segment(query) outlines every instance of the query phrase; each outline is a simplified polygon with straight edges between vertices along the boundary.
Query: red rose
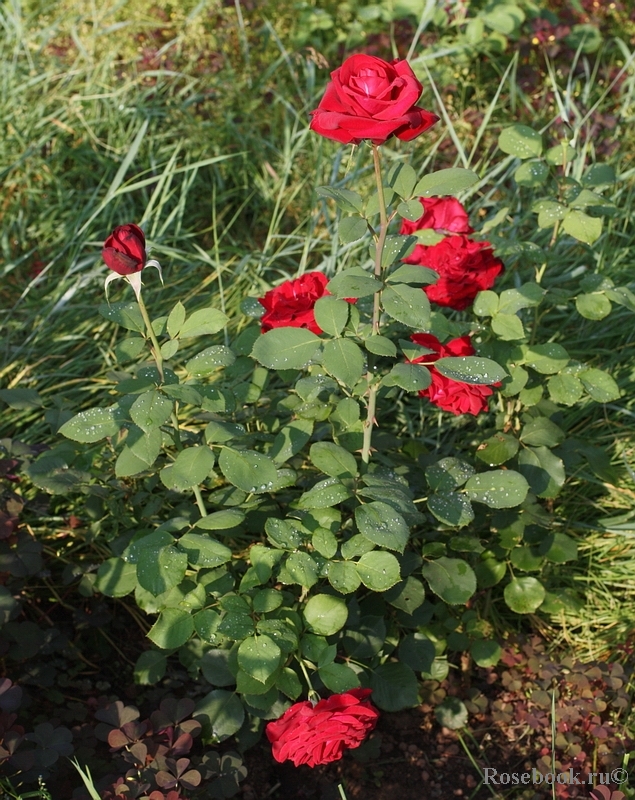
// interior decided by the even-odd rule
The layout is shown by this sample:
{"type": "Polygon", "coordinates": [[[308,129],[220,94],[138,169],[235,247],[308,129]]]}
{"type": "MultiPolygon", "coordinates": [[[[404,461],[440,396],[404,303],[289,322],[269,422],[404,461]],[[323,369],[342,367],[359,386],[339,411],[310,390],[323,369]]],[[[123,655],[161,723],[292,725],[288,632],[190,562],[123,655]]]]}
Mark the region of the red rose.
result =
{"type": "MultiPolygon", "coordinates": [[[[456,415],[467,413],[477,416],[481,411],[488,411],[487,398],[493,394],[493,389],[486,385],[470,384],[453,380],[444,376],[430,363],[445,357],[457,357],[474,355],[475,351],[468,336],[453,339],[444,345],[434,336],[430,334],[413,334],[411,340],[435,352],[415,358],[412,363],[424,363],[429,369],[432,381],[429,387],[419,391],[419,396],[426,397],[435,405],[456,415]]],[[[501,385],[497,382],[494,386],[501,385]]]]}
{"type": "Polygon", "coordinates": [[[365,139],[370,139],[374,145],[383,144],[392,134],[405,141],[414,139],[439,120],[438,116],[417,106],[422,87],[406,60],[397,59],[391,62],[372,56],[360,54],[349,57],[342,66],[330,74],[332,79],[316,111],[312,112],[311,129],[321,135],[345,144],[358,144],[365,139]]]}
{"type": "Polygon", "coordinates": [[[146,263],[145,238],[143,231],[136,225],[132,223],[116,227],[106,241],[102,250],[102,257],[109,269],[120,275],[129,275],[141,271],[146,263]]]}
{"type": "Polygon", "coordinates": [[[296,767],[306,763],[311,767],[339,760],[345,750],[358,747],[370,731],[375,727],[380,712],[366,699],[372,692],[368,689],[354,689],[322,700],[314,706],[308,701],[294,704],[277,720],[266,725],[266,734],[272,745],[273,758],[280,763],[290,759],[296,767]]]}
{"type": "Polygon", "coordinates": [[[466,210],[455,197],[433,197],[429,198],[417,198],[423,207],[423,214],[417,221],[403,220],[399,233],[407,235],[412,234],[421,229],[430,229],[455,233],[470,233],[474,231],[469,224],[469,220],[466,210]]]}
{"type": "Polygon", "coordinates": [[[261,331],[264,333],[274,328],[283,327],[299,327],[308,329],[314,333],[319,334],[323,332],[316,323],[314,313],[314,307],[317,300],[330,294],[325,290],[329,280],[322,272],[314,271],[305,274],[296,279],[286,281],[279,286],[267,292],[264,298],[258,300],[267,311],[261,319],[261,331]]]}
{"type": "Polygon", "coordinates": [[[441,306],[445,306],[458,310],[462,310],[468,307],[480,291],[490,289],[498,276],[504,269],[503,261],[495,257],[490,243],[475,241],[464,235],[456,235],[447,237],[437,244],[432,246],[417,245],[411,255],[403,260],[407,263],[428,267],[438,273],[440,277],[436,283],[423,288],[429,299],[441,306]]]}

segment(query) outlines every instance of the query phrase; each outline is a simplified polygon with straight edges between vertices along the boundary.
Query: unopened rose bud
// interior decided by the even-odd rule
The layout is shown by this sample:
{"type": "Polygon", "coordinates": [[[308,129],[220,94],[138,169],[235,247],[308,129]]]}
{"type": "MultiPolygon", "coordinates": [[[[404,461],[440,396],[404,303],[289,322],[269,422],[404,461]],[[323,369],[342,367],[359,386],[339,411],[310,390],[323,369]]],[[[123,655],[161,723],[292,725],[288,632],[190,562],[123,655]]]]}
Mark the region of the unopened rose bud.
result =
{"type": "Polygon", "coordinates": [[[116,227],[106,241],[102,250],[102,257],[109,269],[122,276],[140,272],[146,264],[145,237],[143,231],[135,224],[131,223],[116,227]]]}

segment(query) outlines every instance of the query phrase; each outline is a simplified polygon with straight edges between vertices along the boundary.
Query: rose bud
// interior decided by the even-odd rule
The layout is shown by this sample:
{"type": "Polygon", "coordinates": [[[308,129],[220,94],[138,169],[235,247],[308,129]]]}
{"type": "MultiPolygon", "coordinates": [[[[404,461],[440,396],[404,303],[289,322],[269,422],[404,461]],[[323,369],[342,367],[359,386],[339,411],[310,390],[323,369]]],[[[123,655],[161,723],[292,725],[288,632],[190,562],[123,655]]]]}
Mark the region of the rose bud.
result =
{"type": "Polygon", "coordinates": [[[144,267],[146,263],[145,238],[143,231],[136,224],[130,223],[116,227],[106,241],[102,250],[102,257],[109,269],[122,276],[140,272],[144,267]]]}

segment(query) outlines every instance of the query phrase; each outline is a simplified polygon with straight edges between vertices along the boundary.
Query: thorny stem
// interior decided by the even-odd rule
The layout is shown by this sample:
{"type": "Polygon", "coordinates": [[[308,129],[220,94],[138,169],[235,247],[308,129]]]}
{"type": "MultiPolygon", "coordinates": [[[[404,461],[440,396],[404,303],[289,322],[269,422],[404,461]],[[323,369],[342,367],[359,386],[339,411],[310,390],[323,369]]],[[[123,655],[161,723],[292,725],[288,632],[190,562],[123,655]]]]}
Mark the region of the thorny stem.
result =
{"type": "MultiPolygon", "coordinates": [[[[388,226],[387,213],[381,173],[379,150],[377,145],[372,145],[375,177],[378,195],[380,216],[380,229],[376,244],[374,274],[377,279],[381,281],[382,271],[382,257],[388,226]]],[[[378,383],[374,380],[373,371],[369,370],[366,377],[369,387],[369,392],[366,419],[363,426],[363,433],[362,460],[363,468],[367,467],[370,460],[372,433],[373,427],[375,423],[376,401],[378,389],[378,383]]],[[[378,335],[380,328],[380,292],[375,292],[374,299],[372,325],[372,335],[378,335]]]]}
{"type": "Polygon", "coordinates": [[[137,298],[139,307],[147,332],[152,344],[151,351],[157,367],[161,381],[164,382],[163,359],[158,341],[150,320],[147,309],[140,293],[137,298]]]}

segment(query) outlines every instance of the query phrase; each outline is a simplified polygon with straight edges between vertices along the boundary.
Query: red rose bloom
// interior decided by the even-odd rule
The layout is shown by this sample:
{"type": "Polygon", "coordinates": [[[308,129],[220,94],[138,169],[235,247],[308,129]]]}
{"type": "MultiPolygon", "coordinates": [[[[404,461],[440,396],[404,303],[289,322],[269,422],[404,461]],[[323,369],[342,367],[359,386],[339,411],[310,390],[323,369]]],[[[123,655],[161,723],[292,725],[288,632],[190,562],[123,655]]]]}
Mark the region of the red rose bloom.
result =
{"type": "MultiPolygon", "coordinates": [[[[449,379],[443,375],[429,363],[445,357],[457,357],[474,355],[475,351],[468,336],[453,339],[444,345],[434,336],[430,334],[413,334],[411,340],[435,352],[415,358],[411,363],[424,363],[429,369],[432,380],[429,387],[419,391],[419,396],[426,397],[435,405],[456,415],[467,413],[477,416],[481,411],[488,411],[488,397],[493,394],[493,389],[486,385],[470,384],[449,379]]],[[[497,382],[494,386],[501,385],[497,382]]]]}
{"type": "Polygon", "coordinates": [[[267,311],[261,319],[261,328],[262,334],[277,327],[298,327],[305,328],[317,334],[323,333],[315,321],[314,308],[317,299],[329,294],[325,289],[329,279],[322,272],[314,271],[305,274],[296,279],[286,281],[279,286],[267,292],[264,298],[258,300],[267,311]]]}
{"type": "Polygon", "coordinates": [[[423,215],[417,221],[403,220],[400,231],[401,234],[409,235],[423,229],[430,229],[452,233],[470,233],[474,232],[469,224],[469,220],[466,210],[455,197],[432,197],[430,198],[418,198],[423,208],[423,215]]]}
{"type": "Polygon", "coordinates": [[[339,760],[346,749],[357,748],[375,726],[380,712],[366,699],[371,693],[371,689],[354,689],[322,700],[314,706],[308,701],[293,704],[278,720],[269,723],[266,728],[266,735],[272,745],[273,758],[280,763],[290,759],[296,767],[305,764],[311,767],[339,760]]]}
{"type": "Polygon", "coordinates": [[[141,271],[146,263],[145,238],[143,231],[136,225],[132,223],[116,227],[106,241],[102,250],[102,257],[108,267],[119,275],[129,275],[141,271]]]}
{"type": "Polygon", "coordinates": [[[438,116],[417,106],[422,88],[407,61],[398,59],[388,62],[373,56],[360,54],[349,57],[342,66],[331,73],[331,80],[316,110],[312,112],[311,129],[321,135],[345,144],[358,144],[365,139],[370,139],[373,144],[380,145],[393,135],[404,141],[414,139],[438,121],[438,116]]]}
{"type": "Polygon", "coordinates": [[[489,242],[477,242],[462,234],[447,237],[437,244],[432,246],[417,245],[411,255],[403,260],[407,263],[428,267],[438,273],[440,277],[436,283],[423,288],[431,302],[458,310],[462,310],[468,307],[480,291],[490,289],[504,269],[503,261],[495,257],[489,242]]]}

